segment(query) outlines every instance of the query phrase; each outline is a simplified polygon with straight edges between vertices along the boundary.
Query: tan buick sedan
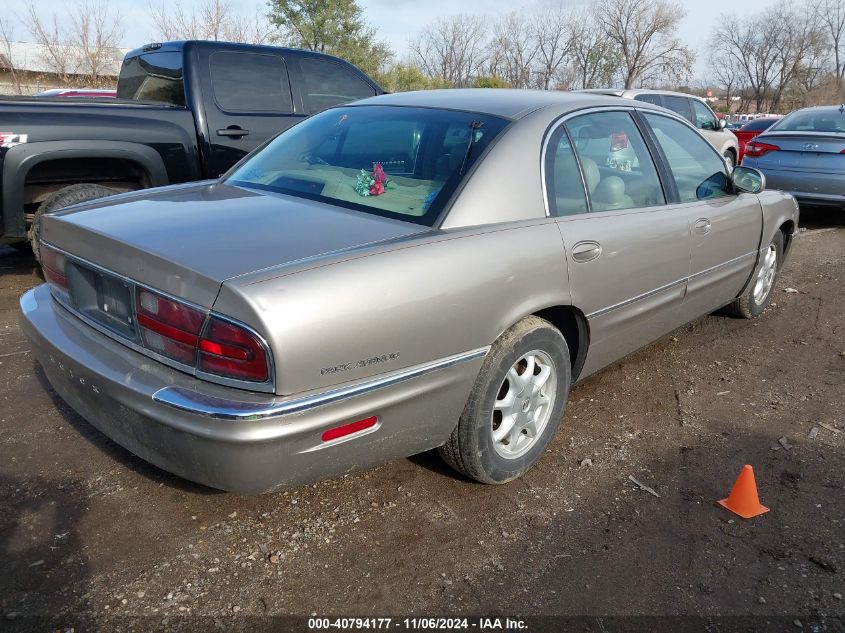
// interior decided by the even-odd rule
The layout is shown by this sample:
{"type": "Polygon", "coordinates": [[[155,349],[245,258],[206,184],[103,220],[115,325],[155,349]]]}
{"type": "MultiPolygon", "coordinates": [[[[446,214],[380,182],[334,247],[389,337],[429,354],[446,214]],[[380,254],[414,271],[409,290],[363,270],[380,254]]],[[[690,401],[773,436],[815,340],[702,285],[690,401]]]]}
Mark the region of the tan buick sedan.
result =
{"type": "Polygon", "coordinates": [[[764,190],[763,176],[749,168],[729,169],[717,151],[684,119],[659,107],[614,97],[534,91],[452,90],[385,95],[324,111],[283,133],[218,180],[127,194],[63,210],[43,220],[42,259],[46,283],[21,297],[22,323],[51,385],[73,408],[113,440],[160,467],[212,487],[252,493],[309,482],[437,447],[450,466],[481,482],[502,483],[520,476],[540,458],[560,424],[572,384],[692,319],[721,308],[751,319],[764,311],[797,229],[798,209],[790,195],[764,190]]]}

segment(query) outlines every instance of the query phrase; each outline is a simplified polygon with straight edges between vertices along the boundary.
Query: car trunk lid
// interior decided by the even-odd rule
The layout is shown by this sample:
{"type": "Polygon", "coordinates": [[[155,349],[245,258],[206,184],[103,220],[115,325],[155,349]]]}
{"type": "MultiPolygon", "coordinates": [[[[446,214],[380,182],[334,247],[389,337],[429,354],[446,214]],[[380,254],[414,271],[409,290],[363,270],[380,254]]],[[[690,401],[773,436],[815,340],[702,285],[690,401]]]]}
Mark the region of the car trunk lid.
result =
{"type": "Polygon", "coordinates": [[[752,141],[777,146],[778,150],[770,151],[757,158],[756,166],[791,170],[827,173],[845,173],[845,134],[804,132],[774,132],[756,136],[752,141]]]}
{"type": "MultiPolygon", "coordinates": [[[[222,281],[268,268],[318,259],[329,254],[429,230],[425,227],[279,194],[269,194],[226,185],[203,183],[105,199],[75,207],[44,218],[42,240],[92,264],[91,271],[100,267],[206,308],[212,307],[222,281]]],[[[117,287],[104,287],[103,292],[117,292],[117,287]]],[[[96,278],[87,280],[96,287],[96,278]]]]}

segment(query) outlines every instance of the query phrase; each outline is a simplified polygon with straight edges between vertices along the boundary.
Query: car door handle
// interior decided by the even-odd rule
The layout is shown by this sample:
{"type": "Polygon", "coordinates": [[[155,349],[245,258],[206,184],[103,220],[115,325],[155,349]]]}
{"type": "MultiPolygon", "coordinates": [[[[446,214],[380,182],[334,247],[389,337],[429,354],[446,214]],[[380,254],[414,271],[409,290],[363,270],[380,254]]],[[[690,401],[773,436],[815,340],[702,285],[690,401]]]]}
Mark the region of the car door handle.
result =
{"type": "Polygon", "coordinates": [[[237,126],[231,126],[224,129],[218,129],[216,132],[218,136],[233,137],[242,137],[248,135],[249,131],[241,128],[237,126]]]}
{"type": "Polygon", "coordinates": [[[593,241],[582,241],[574,244],[572,251],[572,258],[577,262],[583,263],[591,261],[599,257],[602,251],[601,245],[597,242],[593,241]]]}
{"type": "Polygon", "coordinates": [[[694,231],[698,234],[704,235],[710,232],[711,226],[709,219],[701,218],[696,221],[694,225],[694,231]]]}

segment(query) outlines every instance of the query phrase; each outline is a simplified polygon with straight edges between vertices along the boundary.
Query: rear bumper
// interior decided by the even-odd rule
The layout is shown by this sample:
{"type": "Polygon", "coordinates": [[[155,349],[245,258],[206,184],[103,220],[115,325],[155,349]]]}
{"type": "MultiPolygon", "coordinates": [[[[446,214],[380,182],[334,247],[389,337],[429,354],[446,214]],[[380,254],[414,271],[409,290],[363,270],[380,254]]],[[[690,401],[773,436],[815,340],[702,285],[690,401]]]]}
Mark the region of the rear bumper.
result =
{"type": "Polygon", "coordinates": [[[33,351],[55,391],[77,412],[114,441],[149,462],[189,480],[216,488],[248,494],[303,484],[424,451],[442,444],[452,431],[465,404],[487,350],[483,349],[321,394],[282,398],[237,390],[204,382],[144,357],[83,324],[53,300],[46,284],[27,292],[20,300],[22,327],[32,343],[33,351]],[[325,443],[320,439],[324,430],[371,416],[378,416],[376,427],[325,443]]]}
{"type": "MultiPolygon", "coordinates": [[[[766,178],[766,187],[770,189],[778,189],[793,195],[800,204],[805,204],[836,207],[841,208],[845,207],[845,174],[832,174],[807,171],[779,170],[758,167],[764,174],[766,178]]],[[[754,163],[745,163],[749,166],[754,167],[754,163]]]]}

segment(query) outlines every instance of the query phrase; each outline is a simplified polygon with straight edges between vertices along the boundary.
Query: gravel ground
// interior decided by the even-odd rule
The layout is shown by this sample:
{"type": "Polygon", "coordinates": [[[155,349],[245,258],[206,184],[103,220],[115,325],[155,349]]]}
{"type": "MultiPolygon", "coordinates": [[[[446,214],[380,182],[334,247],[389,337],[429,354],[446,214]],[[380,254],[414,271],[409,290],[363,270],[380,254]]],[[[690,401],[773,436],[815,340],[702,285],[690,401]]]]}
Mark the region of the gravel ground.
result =
{"type": "Polygon", "coordinates": [[[17,299],[22,292],[40,282],[31,259],[0,247],[0,557],[0,604],[7,628],[99,630],[262,628],[265,620],[243,616],[356,614],[360,615],[457,614],[632,616],[754,616],[752,630],[845,631],[845,315],[845,227],[830,226],[824,215],[805,214],[806,229],[785,266],[772,307],[756,322],[709,315],[681,329],[574,387],[563,425],[544,460],[523,479],[502,487],[486,487],[457,477],[429,453],[312,486],[258,497],[240,497],[191,484],[141,461],[100,434],[56,397],[30,353],[17,323],[17,299]],[[753,464],[762,500],[773,511],[748,522],[735,517],[713,503],[727,494],[744,463],[753,464]],[[631,483],[629,475],[656,491],[657,497],[631,483]]]}

